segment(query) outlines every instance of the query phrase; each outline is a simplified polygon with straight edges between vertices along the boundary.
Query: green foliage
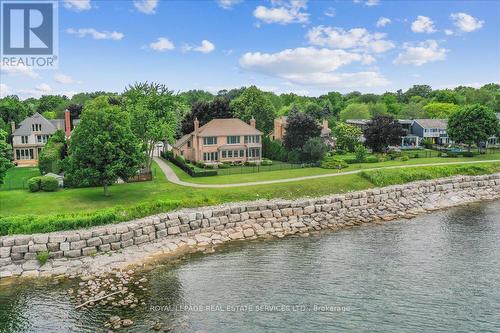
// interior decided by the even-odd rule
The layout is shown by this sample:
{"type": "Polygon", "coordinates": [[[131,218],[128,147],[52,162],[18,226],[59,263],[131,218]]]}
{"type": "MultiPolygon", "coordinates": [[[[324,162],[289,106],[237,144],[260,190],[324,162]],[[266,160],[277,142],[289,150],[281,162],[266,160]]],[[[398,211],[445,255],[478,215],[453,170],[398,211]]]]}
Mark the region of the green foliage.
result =
{"type": "Polygon", "coordinates": [[[42,116],[46,118],[47,119],[55,119],[57,116],[56,112],[50,111],[46,111],[44,112],[43,112],[42,116]]]}
{"type": "Polygon", "coordinates": [[[6,139],[7,133],[4,131],[0,129],[0,185],[3,184],[4,178],[6,174],[8,169],[9,169],[14,166],[13,165],[11,161],[11,154],[10,145],[7,144],[6,139]]]}
{"type": "Polygon", "coordinates": [[[467,144],[469,147],[473,144],[477,144],[479,147],[479,143],[485,141],[490,137],[498,133],[500,126],[499,121],[494,112],[486,106],[475,104],[461,107],[456,113],[452,114],[448,122],[447,132],[450,138],[457,143],[467,144]]]}
{"type": "Polygon", "coordinates": [[[365,130],[364,134],[366,139],[365,144],[369,147],[375,152],[383,152],[391,145],[395,145],[400,143],[403,132],[401,124],[391,116],[377,116],[371,121],[370,121],[365,130]]]}
{"type": "Polygon", "coordinates": [[[355,147],[359,142],[360,137],[362,136],[362,132],[360,128],[356,126],[343,123],[338,123],[335,127],[334,134],[337,140],[336,144],[339,149],[346,150],[350,152],[354,151],[355,147]]]}
{"type": "Polygon", "coordinates": [[[307,114],[301,113],[294,109],[288,117],[287,121],[287,125],[286,132],[284,137],[283,144],[289,151],[297,149],[297,150],[301,150],[304,145],[310,138],[319,137],[321,132],[321,129],[316,120],[307,114]]]}
{"type": "Polygon", "coordinates": [[[314,137],[316,138],[311,138],[306,142],[302,148],[302,153],[301,160],[307,162],[316,162],[321,161],[327,152],[328,148],[324,142],[323,139],[319,137],[314,137]]]}
{"type": "Polygon", "coordinates": [[[41,176],[35,176],[37,177],[33,177],[28,180],[28,190],[31,192],[38,192],[41,188],[41,176]]]}
{"type": "Polygon", "coordinates": [[[426,148],[427,149],[432,149],[432,144],[433,146],[432,140],[429,138],[423,138],[425,139],[421,140],[420,144],[426,148]]]}
{"type": "Polygon", "coordinates": [[[106,96],[102,96],[93,100],[86,105],[79,124],[72,133],[71,142],[69,147],[67,176],[72,183],[83,184],[87,183],[91,184],[96,183],[104,186],[104,194],[108,196],[108,186],[114,183],[119,177],[125,180],[135,175],[144,160],[144,156],[140,141],[131,130],[129,117],[127,113],[122,111],[118,106],[110,105],[106,96]]]}
{"type": "Polygon", "coordinates": [[[433,102],[428,104],[423,108],[430,118],[445,119],[449,118],[451,115],[458,111],[459,107],[458,105],[453,104],[449,103],[433,102]]]}
{"type": "Polygon", "coordinates": [[[229,99],[224,97],[217,97],[209,102],[205,101],[195,102],[191,107],[191,111],[186,115],[182,121],[180,130],[182,134],[188,134],[194,131],[194,120],[198,119],[200,126],[202,126],[214,119],[234,118],[233,112],[231,108],[229,99]]]}
{"type": "Polygon", "coordinates": [[[41,265],[43,266],[47,261],[49,258],[49,252],[47,251],[42,251],[44,252],[39,252],[36,257],[36,258],[40,264],[41,265]]]}
{"type": "Polygon", "coordinates": [[[49,176],[43,176],[41,177],[40,178],[40,187],[43,191],[48,192],[53,192],[58,190],[59,186],[57,179],[54,178],[49,176]]]}
{"type": "Polygon", "coordinates": [[[340,112],[340,119],[344,121],[348,119],[370,119],[371,115],[367,104],[357,103],[354,103],[350,104],[340,112]]]}
{"type": "Polygon", "coordinates": [[[263,157],[270,158],[268,159],[286,162],[287,160],[288,152],[279,141],[274,141],[269,138],[270,137],[264,136],[262,140],[262,143],[263,157]]]}
{"type": "Polygon", "coordinates": [[[265,134],[269,134],[273,127],[276,111],[268,96],[262,91],[255,87],[254,85],[244,90],[242,94],[231,102],[231,107],[234,113],[235,117],[239,118],[248,123],[252,117],[256,119],[256,127],[265,134]]]}
{"type": "Polygon", "coordinates": [[[345,160],[338,158],[334,155],[328,155],[323,158],[323,159],[321,163],[321,168],[330,169],[340,169],[347,168],[348,164],[345,160]]]}
{"type": "Polygon", "coordinates": [[[38,113],[43,114],[47,112],[52,112],[56,113],[56,118],[63,118],[65,108],[69,104],[69,100],[66,96],[54,95],[44,95],[38,100],[38,104],[37,111],[38,113]]]}
{"type": "Polygon", "coordinates": [[[63,168],[62,169],[63,164],[62,162],[65,157],[66,153],[65,138],[63,130],[57,130],[50,138],[45,146],[40,153],[38,166],[41,174],[52,173],[59,174],[63,168]]]}
{"type": "Polygon", "coordinates": [[[188,174],[193,177],[200,177],[217,176],[217,170],[204,170],[204,168],[207,168],[207,165],[200,163],[196,166],[187,163],[185,159],[181,156],[174,156],[172,152],[168,151],[163,152],[163,157],[171,162],[180,168],[188,174]]]}
{"type": "Polygon", "coordinates": [[[377,186],[386,186],[411,182],[421,180],[426,180],[457,175],[475,175],[490,174],[498,171],[500,167],[497,165],[492,165],[488,166],[484,165],[473,165],[444,166],[422,167],[416,168],[390,169],[363,171],[360,174],[361,176],[377,186]]]}
{"type": "Polygon", "coordinates": [[[365,162],[368,154],[368,150],[365,146],[360,144],[356,146],[355,151],[356,160],[358,163],[362,163],[365,162]]]}
{"type": "Polygon", "coordinates": [[[407,161],[411,158],[407,155],[405,155],[401,157],[401,161],[407,161]]]}
{"type": "Polygon", "coordinates": [[[215,96],[211,93],[203,90],[188,90],[190,91],[183,92],[178,95],[182,98],[183,98],[186,104],[191,106],[199,102],[209,102],[213,100],[215,96]]]}
{"type": "Polygon", "coordinates": [[[27,117],[35,111],[30,109],[26,102],[20,101],[18,97],[14,95],[15,96],[7,96],[0,99],[0,118],[8,125],[7,129],[8,129],[10,133],[10,122],[13,121],[18,124],[27,117]]]}

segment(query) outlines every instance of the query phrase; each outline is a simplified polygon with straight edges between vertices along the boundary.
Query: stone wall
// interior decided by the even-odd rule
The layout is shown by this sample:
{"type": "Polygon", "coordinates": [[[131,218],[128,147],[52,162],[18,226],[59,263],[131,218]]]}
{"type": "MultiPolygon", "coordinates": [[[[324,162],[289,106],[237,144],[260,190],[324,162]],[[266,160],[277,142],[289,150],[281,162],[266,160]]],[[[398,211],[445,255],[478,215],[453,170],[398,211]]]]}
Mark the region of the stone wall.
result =
{"type": "Polygon", "coordinates": [[[110,257],[127,249],[135,252],[134,259],[140,259],[141,255],[151,254],[147,250],[153,248],[162,253],[174,250],[182,246],[200,247],[220,244],[227,241],[263,236],[282,237],[287,235],[325,229],[331,229],[399,218],[409,218],[421,213],[469,202],[500,198],[500,173],[491,175],[477,176],[459,176],[429,181],[421,181],[408,184],[316,198],[289,201],[275,200],[249,202],[164,213],[124,223],[74,231],[43,234],[8,236],[0,237],[0,278],[20,275],[31,276],[69,273],[72,267],[83,267],[93,261],[97,264],[106,265],[111,261],[99,258],[110,257]],[[48,252],[50,260],[42,266],[36,256],[43,252],[48,252]],[[102,257],[102,253],[112,254],[102,257]]]}

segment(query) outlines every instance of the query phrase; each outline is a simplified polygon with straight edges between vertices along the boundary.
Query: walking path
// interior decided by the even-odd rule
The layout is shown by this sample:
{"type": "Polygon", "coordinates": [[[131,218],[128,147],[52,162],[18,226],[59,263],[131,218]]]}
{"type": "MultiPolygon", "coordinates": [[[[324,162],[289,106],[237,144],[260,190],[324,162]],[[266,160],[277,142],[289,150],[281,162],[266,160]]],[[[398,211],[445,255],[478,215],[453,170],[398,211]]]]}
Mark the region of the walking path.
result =
{"type": "Polygon", "coordinates": [[[165,175],[168,181],[178,185],[199,188],[223,188],[247,186],[283,183],[298,181],[321,178],[332,177],[359,173],[363,171],[368,171],[384,169],[392,169],[413,167],[434,166],[440,166],[458,164],[490,163],[500,162],[500,160],[468,161],[456,162],[449,162],[426,164],[417,164],[409,165],[391,166],[375,168],[361,169],[350,171],[327,174],[307,176],[292,178],[273,180],[229,184],[199,184],[182,181],[179,178],[169,165],[162,159],[158,157],[153,157],[165,175]]]}

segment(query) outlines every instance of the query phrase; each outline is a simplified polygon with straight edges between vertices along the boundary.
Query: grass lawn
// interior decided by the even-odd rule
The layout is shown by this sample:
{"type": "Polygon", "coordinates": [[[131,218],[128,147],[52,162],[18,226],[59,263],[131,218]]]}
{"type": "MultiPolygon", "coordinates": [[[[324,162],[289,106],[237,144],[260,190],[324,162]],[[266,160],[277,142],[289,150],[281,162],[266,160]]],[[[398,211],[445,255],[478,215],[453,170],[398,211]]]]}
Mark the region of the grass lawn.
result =
{"type": "MultiPolygon", "coordinates": [[[[255,173],[223,175],[208,177],[200,177],[194,178],[190,176],[182,170],[171,163],[168,162],[181,180],[188,182],[202,184],[223,184],[240,183],[273,180],[283,179],[326,174],[339,173],[338,170],[329,169],[325,169],[317,167],[270,171],[255,173]]],[[[404,165],[425,164],[469,161],[490,160],[500,160],[500,153],[489,154],[472,157],[445,158],[441,157],[423,158],[414,158],[407,161],[389,161],[374,163],[361,163],[351,164],[346,168],[340,171],[341,172],[382,167],[404,165]]],[[[327,178],[323,178],[324,182],[327,178]]]]}
{"type": "Polygon", "coordinates": [[[30,178],[41,175],[37,167],[13,167],[8,170],[4,179],[4,184],[0,185],[0,191],[4,190],[23,189],[27,189],[27,182],[30,178]]]}

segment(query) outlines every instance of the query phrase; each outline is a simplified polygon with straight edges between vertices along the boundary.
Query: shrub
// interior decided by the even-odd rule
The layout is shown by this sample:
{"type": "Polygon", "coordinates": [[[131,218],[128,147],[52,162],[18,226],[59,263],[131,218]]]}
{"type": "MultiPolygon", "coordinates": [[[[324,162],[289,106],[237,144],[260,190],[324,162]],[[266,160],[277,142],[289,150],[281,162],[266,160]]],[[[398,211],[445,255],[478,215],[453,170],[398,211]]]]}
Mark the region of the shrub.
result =
{"type": "Polygon", "coordinates": [[[30,192],[36,192],[40,190],[41,188],[41,178],[43,177],[38,176],[37,177],[33,177],[28,180],[28,188],[30,192]]]}
{"type": "Polygon", "coordinates": [[[413,158],[418,158],[421,156],[417,153],[416,152],[413,156],[413,158]]]}
{"type": "Polygon", "coordinates": [[[338,148],[340,149],[336,149],[335,152],[335,153],[339,155],[343,155],[346,154],[346,151],[342,149],[338,148]]]}
{"type": "Polygon", "coordinates": [[[361,163],[365,162],[368,153],[368,149],[363,145],[357,145],[355,149],[355,154],[357,162],[361,163]]]}
{"type": "Polygon", "coordinates": [[[231,167],[232,166],[228,163],[226,162],[221,164],[217,167],[220,169],[227,169],[231,167]]]}
{"type": "Polygon", "coordinates": [[[474,155],[474,153],[472,152],[467,151],[462,153],[463,157],[473,157],[474,155]]]}
{"type": "Polygon", "coordinates": [[[405,155],[401,157],[401,161],[408,161],[410,159],[409,156],[405,155]]]}
{"type": "Polygon", "coordinates": [[[375,163],[379,162],[379,160],[376,156],[370,155],[372,156],[367,156],[365,160],[366,163],[375,163]]]}
{"type": "Polygon", "coordinates": [[[297,150],[293,150],[289,152],[288,151],[287,161],[290,163],[294,164],[298,164],[300,161],[300,152],[297,150]]]}
{"type": "Polygon", "coordinates": [[[320,167],[327,169],[341,169],[346,168],[348,167],[348,163],[344,160],[336,158],[332,156],[328,156],[330,157],[325,157],[321,163],[320,167]]]}
{"type": "Polygon", "coordinates": [[[316,162],[322,160],[326,153],[327,153],[328,149],[322,138],[318,137],[313,137],[306,142],[302,148],[302,153],[301,155],[302,161],[311,162],[316,162]]]}
{"type": "Polygon", "coordinates": [[[424,139],[419,143],[423,146],[428,149],[432,149],[432,140],[427,138],[424,139]]]}
{"type": "Polygon", "coordinates": [[[58,183],[57,179],[54,178],[49,176],[42,176],[40,179],[40,186],[43,191],[50,192],[57,191],[59,187],[59,183],[58,183]]]}
{"type": "Polygon", "coordinates": [[[49,257],[49,253],[50,252],[44,251],[37,254],[36,258],[40,264],[40,265],[44,265],[47,261],[49,257]]]}
{"type": "Polygon", "coordinates": [[[273,161],[268,159],[264,159],[261,161],[261,165],[264,166],[269,166],[273,164],[273,161]]]}

